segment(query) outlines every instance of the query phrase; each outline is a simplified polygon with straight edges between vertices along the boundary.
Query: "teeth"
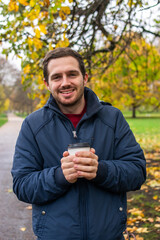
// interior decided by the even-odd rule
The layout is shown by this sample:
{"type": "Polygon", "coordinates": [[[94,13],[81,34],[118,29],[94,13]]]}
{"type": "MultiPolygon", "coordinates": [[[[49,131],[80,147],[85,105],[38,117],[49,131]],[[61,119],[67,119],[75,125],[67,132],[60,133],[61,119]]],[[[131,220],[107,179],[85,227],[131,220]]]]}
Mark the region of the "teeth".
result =
{"type": "Polygon", "coordinates": [[[61,93],[67,94],[72,92],[72,90],[70,91],[63,92],[61,93]]]}

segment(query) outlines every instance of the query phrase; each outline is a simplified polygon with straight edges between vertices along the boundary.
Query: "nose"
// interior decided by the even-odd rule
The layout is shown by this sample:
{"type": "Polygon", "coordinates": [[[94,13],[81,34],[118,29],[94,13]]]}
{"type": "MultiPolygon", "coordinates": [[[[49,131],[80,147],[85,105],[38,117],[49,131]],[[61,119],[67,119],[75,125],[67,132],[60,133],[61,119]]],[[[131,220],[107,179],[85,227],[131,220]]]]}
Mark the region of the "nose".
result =
{"type": "Polygon", "coordinates": [[[65,73],[62,77],[62,81],[61,86],[66,86],[70,85],[70,82],[66,74],[65,73]]]}

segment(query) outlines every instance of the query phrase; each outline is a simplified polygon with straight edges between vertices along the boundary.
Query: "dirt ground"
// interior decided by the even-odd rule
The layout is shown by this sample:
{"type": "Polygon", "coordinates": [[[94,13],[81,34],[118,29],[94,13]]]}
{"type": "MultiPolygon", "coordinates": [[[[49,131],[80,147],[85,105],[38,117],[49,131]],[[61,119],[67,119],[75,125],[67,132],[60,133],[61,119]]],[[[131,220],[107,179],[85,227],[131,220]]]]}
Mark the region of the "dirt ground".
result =
{"type": "Polygon", "coordinates": [[[16,197],[12,190],[12,179],[10,171],[11,171],[14,148],[20,127],[21,127],[22,119],[14,116],[15,115],[10,114],[8,123],[0,127],[0,166],[1,164],[0,171],[0,228],[0,240],[31,240],[36,239],[33,233],[31,223],[32,214],[29,205],[19,201],[16,197]]]}

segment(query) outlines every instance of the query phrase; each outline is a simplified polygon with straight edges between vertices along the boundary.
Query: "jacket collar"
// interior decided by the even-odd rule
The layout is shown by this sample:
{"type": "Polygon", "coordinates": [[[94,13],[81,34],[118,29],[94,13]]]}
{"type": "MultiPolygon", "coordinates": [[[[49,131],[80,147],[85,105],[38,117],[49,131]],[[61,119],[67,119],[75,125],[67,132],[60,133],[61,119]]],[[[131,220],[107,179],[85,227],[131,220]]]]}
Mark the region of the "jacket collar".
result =
{"type": "MultiPolygon", "coordinates": [[[[86,113],[87,117],[90,117],[96,113],[103,107],[98,98],[96,94],[90,89],[86,87],[84,89],[84,94],[86,101],[87,105],[87,109],[86,113]]],[[[60,110],[55,100],[52,95],[51,93],[50,97],[47,102],[45,106],[44,107],[52,109],[58,113],[62,115],[64,114],[60,111],[60,110]]]]}

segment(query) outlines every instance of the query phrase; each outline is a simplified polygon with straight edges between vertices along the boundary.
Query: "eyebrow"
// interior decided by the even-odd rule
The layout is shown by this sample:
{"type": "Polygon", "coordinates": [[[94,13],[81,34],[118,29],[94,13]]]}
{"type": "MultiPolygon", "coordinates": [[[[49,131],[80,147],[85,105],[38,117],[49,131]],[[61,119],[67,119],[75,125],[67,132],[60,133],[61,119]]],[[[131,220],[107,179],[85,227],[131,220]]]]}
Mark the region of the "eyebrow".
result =
{"type": "MultiPolygon", "coordinates": [[[[79,71],[75,70],[70,70],[66,72],[66,74],[75,73],[77,73],[78,75],[79,71]]],[[[52,73],[51,78],[53,78],[62,74],[61,72],[53,74],[52,73]]]]}
{"type": "Polygon", "coordinates": [[[56,74],[52,74],[51,77],[52,78],[56,77],[57,76],[61,75],[61,73],[54,73],[56,74]]]}

